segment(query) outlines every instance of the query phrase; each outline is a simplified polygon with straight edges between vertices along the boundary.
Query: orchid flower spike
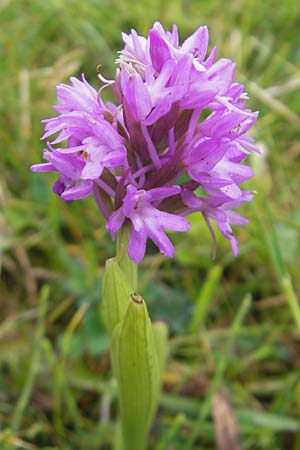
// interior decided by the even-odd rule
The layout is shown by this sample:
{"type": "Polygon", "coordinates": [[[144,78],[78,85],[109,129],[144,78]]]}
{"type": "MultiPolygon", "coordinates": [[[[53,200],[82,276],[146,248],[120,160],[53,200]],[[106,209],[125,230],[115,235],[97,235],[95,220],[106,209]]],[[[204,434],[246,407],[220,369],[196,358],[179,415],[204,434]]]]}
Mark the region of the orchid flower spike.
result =
{"type": "Polygon", "coordinates": [[[67,203],[93,194],[101,212],[107,221],[107,229],[113,239],[122,226],[130,226],[128,255],[137,264],[145,255],[147,238],[151,239],[165,257],[172,257],[175,249],[166,234],[166,230],[185,232],[191,227],[185,216],[196,211],[200,212],[212,231],[211,221],[215,221],[221,233],[230,241],[234,255],[238,253],[237,242],[232,232],[231,225],[242,225],[248,222],[232,210],[251,199],[253,193],[242,190],[241,183],[253,176],[252,168],[242,163],[251,151],[257,151],[252,138],[246,135],[259,115],[246,107],[247,96],[242,85],[234,81],[235,64],[229,59],[216,59],[216,47],[208,54],[209,33],[206,26],[201,26],[180,45],[176,26],[170,31],[165,31],[160,22],[155,22],[147,37],[139,36],[135,30],[123,35],[124,47],[117,60],[118,67],[114,80],[99,79],[112,88],[116,103],[102,101],[101,95],[82,76],[82,80],[71,78],[71,85],[59,84],[57,88],[58,105],[54,107],[58,116],[44,120],[45,132],[42,138],[48,140],[44,154],[45,163],[32,166],[32,171],[54,171],[60,175],[52,190],[67,203]]]}

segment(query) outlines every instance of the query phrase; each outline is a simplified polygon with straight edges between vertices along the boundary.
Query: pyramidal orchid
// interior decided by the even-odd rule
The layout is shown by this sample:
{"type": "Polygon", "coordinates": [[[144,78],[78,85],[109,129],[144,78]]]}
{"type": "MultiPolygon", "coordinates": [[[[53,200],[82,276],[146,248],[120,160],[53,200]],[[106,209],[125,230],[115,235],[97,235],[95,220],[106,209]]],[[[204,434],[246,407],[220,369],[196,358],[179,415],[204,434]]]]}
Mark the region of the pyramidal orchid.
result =
{"type": "Polygon", "coordinates": [[[230,225],[243,225],[248,222],[232,210],[252,198],[252,193],[241,190],[241,184],[253,175],[251,168],[243,163],[250,152],[257,150],[252,140],[246,133],[257,119],[257,114],[246,107],[247,96],[242,85],[234,82],[235,64],[227,58],[216,59],[216,47],[207,55],[209,37],[207,27],[203,26],[198,29],[180,45],[176,25],[171,32],[165,31],[160,23],[156,22],[147,37],[139,36],[135,30],[123,35],[125,45],[117,60],[118,66],[114,80],[107,81],[100,75],[104,87],[110,84],[115,97],[115,103],[104,102],[98,92],[82,76],[82,80],[71,78],[71,85],[58,84],[57,89],[59,104],[54,107],[58,116],[44,120],[45,132],[42,138],[48,142],[43,156],[47,163],[32,166],[32,171],[55,171],[60,175],[52,190],[67,202],[93,195],[107,223],[107,229],[113,238],[124,224],[131,226],[127,254],[137,264],[144,258],[147,238],[154,242],[163,255],[170,257],[175,252],[165,230],[186,231],[191,227],[185,217],[191,212],[200,211],[212,232],[211,221],[215,221],[221,232],[231,243],[234,255],[239,251],[230,225]]]}
{"type": "Polygon", "coordinates": [[[230,241],[234,255],[238,254],[237,241],[232,232],[232,225],[244,225],[248,221],[233,210],[252,198],[253,194],[240,188],[243,182],[253,176],[252,169],[243,163],[251,151],[257,151],[252,139],[246,134],[257,118],[257,114],[246,107],[247,96],[242,85],[234,82],[235,64],[229,59],[216,59],[216,47],[208,54],[208,29],[203,25],[180,45],[176,25],[169,33],[157,21],[146,37],[140,36],[133,29],[130,34],[123,34],[124,46],[117,60],[118,66],[114,80],[106,80],[99,74],[102,85],[98,93],[85,79],[71,78],[71,85],[58,84],[57,91],[56,117],[44,120],[45,130],[42,139],[46,141],[44,156],[46,162],[32,166],[35,172],[52,171],[59,175],[52,190],[67,203],[93,195],[106,221],[106,228],[114,240],[117,236],[117,256],[106,261],[101,304],[101,317],[110,339],[111,358],[113,373],[117,381],[120,412],[120,437],[123,450],[146,450],[147,435],[157,407],[167,345],[167,328],[165,323],[151,323],[143,298],[137,292],[137,264],[144,258],[148,238],[152,241],[165,257],[173,257],[174,248],[166,233],[168,230],[184,232],[191,226],[186,218],[191,213],[200,212],[214,237],[212,223],[216,223],[222,235],[230,241]],[[105,103],[100,93],[109,85],[116,101],[105,103]]]}

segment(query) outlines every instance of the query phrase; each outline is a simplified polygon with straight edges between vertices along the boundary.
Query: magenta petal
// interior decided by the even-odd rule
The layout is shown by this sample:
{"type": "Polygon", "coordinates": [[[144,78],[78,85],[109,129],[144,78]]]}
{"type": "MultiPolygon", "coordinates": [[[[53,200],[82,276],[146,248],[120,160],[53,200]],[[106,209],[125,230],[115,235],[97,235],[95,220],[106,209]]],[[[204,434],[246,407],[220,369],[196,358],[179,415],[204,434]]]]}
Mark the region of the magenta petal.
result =
{"type": "Polygon", "coordinates": [[[235,225],[244,225],[248,224],[249,220],[244,217],[232,211],[227,211],[227,216],[230,222],[231,223],[235,225]]]}
{"type": "Polygon", "coordinates": [[[234,235],[230,236],[229,237],[230,242],[232,250],[232,251],[235,257],[237,257],[239,252],[238,249],[238,244],[237,240],[234,235]]]}
{"type": "Polygon", "coordinates": [[[179,194],[181,190],[180,186],[165,186],[167,187],[155,188],[154,188],[148,191],[149,195],[150,194],[153,201],[160,200],[179,194]]]}
{"type": "Polygon", "coordinates": [[[159,249],[162,254],[167,257],[173,257],[174,253],[174,247],[164,231],[160,228],[156,226],[150,222],[151,223],[147,223],[147,227],[146,229],[149,236],[159,249]]]}
{"type": "Polygon", "coordinates": [[[230,227],[229,221],[224,221],[220,220],[218,221],[217,222],[218,226],[221,232],[224,236],[224,237],[230,241],[232,249],[234,256],[237,256],[238,254],[238,248],[237,241],[235,237],[232,232],[231,225],[230,227]]]}
{"type": "Polygon", "coordinates": [[[103,157],[102,162],[103,167],[112,168],[119,166],[121,166],[124,164],[126,157],[126,153],[125,153],[123,148],[121,148],[110,152],[103,157]]]}
{"type": "Polygon", "coordinates": [[[138,232],[133,228],[135,227],[131,227],[129,240],[128,247],[128,255],[136,264],[140,263],[143,258],[145,254],[146,248],[146,242],[147,238],[144,232],[138,232]]]}
{"type": "Polygon", "coordinates": [[[226,94],[226,92],[229,88],[233,80],[234,73],[235,69],[235,65],[230,59],[221,58],[213,65],[211,67],[208,71],[209,80],[213,81],[213,84],[217,87],[219,94],[226,94]]]}
{"type": "Polygon", "coordinates": [[[131,114],[133,118],[137,121],[144,120],[150,112],[152,108],[152,103],[147,88],[143,82],[139,74],[129,75],[122,71],[121,76],[121,84],[122,90],[131,114]]]}
{"type": "MultiPolygon", "coordinates": [[[[158,76],[153,79],[149,84],[149,93],[154,106],[160,99],[164,98],[166,91],[166,87],[171,76],[171,74],[173,78],[173,74],[176,69],[176,63],[172,60],[168,60],[164,65],[161,71],[158,76]]],[[[170,81],[170,87],[174,84],[170,81]]]]}
{"type": "Polygon", "coordinates": [[[125,218],[122,212],[122,208],[119,208],[119,209],[112,213],[109,218],[107,223],[106,228],[111,234],[115,234],[121,227],[123,224],[125,220],[125,218]]]}
{"type": "Polygon", "coordinates": [[[231,174],[231,178],[236,182],[241,183],[246,180],[252,177],[253,177],[254,173],[252,168],[246,165],[234,163],[229,161],[227,162],[226,163],[226,170],[231,174]]]}
{"type": "Polygon", "coordinates": [[[161,211],[159,215],[159,222],[162,227],[171,230],[179,232],[185,232],[189,230],[190,228],[190,224],[185,218],[176,215],[161,211]]]}
{"type": "Polygon", "coordinates": [[[170,58],[170,51],[165,41],[160,35],[157,31],[152,29],[149,33],[150,45],[150,54],[153,66],[158,73],[162,68],[163,64],[170,58]]]}
{"type": "Polygon", "coordinates": [[[87,121],[91,132],[87,138],[83,139],[83,143],[93,140],[108,147],[113,150],[119,148],[124,144],[122,144],[123,140],[122,138],[109,122],[102,120],[92,120],[92,119],[87,121]]]}
{"type": "Polygon", "coordinates": [[[222,188],[232,182],[232,180],[225,179],[215,174],[211,173],[199,172],[195,170],[194,171],[192,167],[188,169],[188,173],[193,180],[198,182],[200,186],[202,186],[208,193],[209,189],[217,189],[222,188]]]}
{"type": "Polygon", "coordinates": [[[181,47],[183,51],[192,53],[194,56],[198,57],[201,62],[206,54],[208,46],[209,35],[208,30],[206,26],[201,26],[190,36],[185,40],[181,47]]]}
{"type": "Polygon", "coordinates": [[[137,35],[136,31],[132,29],[131,32],[132,41],[134,49],[140,60],[146,62],[145,57],[145,46],[146,42],[145,38],[137,35]]]}
{"type": "Polygon", "coordinates": [[[57,97],[61,104],[54,108],[60,112],[66,112],[76,110],[83,110],[89,112],[92,110],[98,111],[100,109],[98,101],[98,95],[96,90],[85,80],[84,75],[82,75],[83,82],[74,77],[70,79],[72,86],[63,84],[59,84],[57,87],[57,97]]]}
{"type": "Polygon", "coordinates": [[[52,163],[42,163],[41,164],[37,164],[33,165],[30,167],[31,171],[35,172],[39,172],[54,171],[56,170],[52,163]]]}
{"type": "Polygon", "coordinates": [[[226,152],[226,146],[222,145],[222,141],[210,139],[201,143],[197,146],[193,148],[191,152],[186,159],[188,167],[192,167],[193,171],[203,172],[210,171],[222,158],[226,152]]]}
{"type": "Polygon", "coordinates": [[[202,209],[203,207],[203,200],[199,198],[193,193],[187,189],[184,189],[182,193],[182,198],[184,202],[187,206],[190,206],[197,209],[197,208],[202,209]]]}
{"type": "Polygon", "coordinates": [[[179,42],[178,29],[176,24],[173,24],[172,31],[172,32],[168,34],[168,38],[171,44],[176,48],[178,48],[179,42]]]}
{"type": "Polygon", "coordinates": [[[172,86],[176,86],[178,89],[179,85],[184,87],[181,93],[182,97],[184,97],[188,91],[190,87],[190,81],[191,73],[193,62],[192,56],[188,54],[183,56],[177,64],[173,71],[170,81],[170,85],[172,86]]]}
{"type": "Polygon", "coordinates": [[[170,110],[173,104],[172,93],[173,92],[169,91],[169,95],[165,95],[167,96],[159,102],[156,106],[143,121],[143,124],[147,126],[153,125],[156,121],[167,114],[170,110]]]}
{"type": "Polygon", "coordinates": [[[103,167],[98,161],[96,162],[87,162],[81,173],[81,178],[84,179],[96,179],[100,177],[103,171],[103,167]]]}
{"type": "Polygon", "coordinates": [[[71,180],[76,181],[80,178],[80,174],[84,165],[82,161],[80,161],[77,157],[69,155],[65,155],[57,152],[51,151],[53,152],[48,152],[50,162],[55,168],[59,172],[63,175],[71,180]]]}
{"type": "Polygon", "coordinates": [[[65,189],[65,185],[61,177],[54,183],[54,185],[52,187],[52,191],[59,196],[63,193],[65,189]]]}
{"type": "Polygon", "coordinates": [[[201,86],[194,85],[189,87],[189,91],[187,95],[181,99],[180,104],[182,108],[189,109],[203,109],[207,104],[211,102],[216,95],[217,91],[212,88],[203,90],[201,86]]]}
{"type": "Polygon", "coordinates": [[[241,195],[241,189],[234,183],[233,183],[221,188],[221,191],[225,193],[224,194],[231,198],[236,199],[238,199],[241,195]]]}
{"type": "Polygon", "coordinates": [[[216,58],[217,52],[218,51],[216,47],[213,47],[213,48],[210,54],[206,60],[203,64],[204,64],[206,68],[210,68],[214,62],[215,58],[216,58]]]}
{"type": "Polygon", "coordinates": [[[124,215],[128,217],[130,213],[134,208],[136,204],[139,199],[138,195],[137,197],[138,190],[135,186],[129,185],[128,184],[126,192],[127,191],[126,195],[123,200],[123,205],[122,210],[124,215]]]}
{"type": "Polygon", "coordinates": [[[66,190],[61,194],[61,198],[64,200],[69,201],[77,200],[78,199],[82,199],[88,196],[92,193],[93,183],[91,180],[87,180],[66,190]]]}

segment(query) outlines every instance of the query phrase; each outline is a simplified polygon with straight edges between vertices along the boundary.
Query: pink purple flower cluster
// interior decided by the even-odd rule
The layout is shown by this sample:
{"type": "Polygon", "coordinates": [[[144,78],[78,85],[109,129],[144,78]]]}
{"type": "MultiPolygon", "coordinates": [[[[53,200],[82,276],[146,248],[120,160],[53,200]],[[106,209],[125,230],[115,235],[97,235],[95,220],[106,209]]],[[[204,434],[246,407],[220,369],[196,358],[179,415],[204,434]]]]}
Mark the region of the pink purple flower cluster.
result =
{"type": "Polygon", "coordinates": [[[207,27],[201,26],[179,46],[177,26],[173,26],[172,32],[165,31],[160,23],[156,22],[146,38],[138,35],[133,29],[129,35],[123,34],[125,46],[120,55],[115,79],[109,81],[100,76],[103,86],[98,93],[82,76],[82,81],[71,77],[72,85],[58,84],[57,89],[58,105],[54,106],[59,116],[45,120],[45,132],[42,139],[55,135],[55,139],[48,143],[43,155],[46,163],[32,166],[32,171],[55,171],[60,175],[52,190],[67,202],[83,198],[93,193],[100,210],[107,221],[107,229],[114,238],[117,231],[126,223],[131,227],[128,248],[129,257],[138,264],[145,255],[147,237],[155,243],[163,255],[170,257],[174,254],[174,248],[164,229],[183,232],[189,230],[190,224],[184,217],[192,212],[200,211],[212,232],[211,220],[215,220],[220,231],[231,243],[234,254],[237,254],[237,244],[230,225],[243,225],[248,221],[232,210],[253,197],[250,191],[241,191],[240,184],[253,176],[252,168],[241,163],[252,150],[257,151],[251,138],[245,134],[256,120],[258,114],[246,108],[247,95],[242,85],[233,81],[235,65],[231,60],[222,58],[215,61],[217,51],[215,47],[206,57],[209,37],[207,27]],[[116,102],[104,102],[101,97],[101,90],[108,85],[112,87],[116,102]]]}

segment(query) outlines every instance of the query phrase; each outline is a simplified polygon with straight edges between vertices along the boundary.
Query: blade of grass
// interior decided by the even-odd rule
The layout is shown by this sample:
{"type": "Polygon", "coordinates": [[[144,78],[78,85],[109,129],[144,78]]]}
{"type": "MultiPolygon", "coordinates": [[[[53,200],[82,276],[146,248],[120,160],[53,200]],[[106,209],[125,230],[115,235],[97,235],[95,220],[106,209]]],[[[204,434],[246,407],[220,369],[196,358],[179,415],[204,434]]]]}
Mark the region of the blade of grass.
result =
{"type": "MultiPolygon", "coordinates": [[[[267,249],[269,253],[271,261],[272,261],[274,269],[278,278],[281,279],[282,276],[284,276],[285,272],[284,266],[282,261],[281,254],[277,246],[274,245],[274,228],[270,234],[266,229],[266,225],[263,220],[260,212],[255,201],[251,205],[253,211],[261,234],[262,239],[265,243],[267,249]]],[[[262,198],[261,201],[265,209],[266,199],[262,198]]]]}
{"type": "Polygon", "coordinates": [[[38,310],[38,317],[34,343],[34,347],[31,362],[28,373],[13,415],[11,423],[11,430],[13,434],[18,431],[21,425],[25,410],[30,398],[33,388],[35,380],[39,370],[42,340],[45,332],[45,320],[50,290],[49,286],[44,286],[41,291],[38,310]]]}
{"type": "Polygon", "coordinates": [[[37,450],[37,447],[20,439],[19,438],[12,435],[10,430],[4,430],[4,431],[0,433],[0,442],[5,442],[3,443],[9,444],[13,446],[13,448],[23,449],[30,450],[37,450]]]}
{"type": "Polygon", "coordinates": [[[262,236],[264,240],[280,284],[283,293],[289,305],[292,316],[299,332],[300,332],[300,305],[298,300],[290,277],[286,270],[284,262],[282,257],[278,238],[271,211],[267,204],[267,201],[264,201],[267,224],[270,232],[267,231],[266,224],[263,220],[257,209],[255,202],[253,202],[252,209],[253,207],[257,222],[260,228],[262,236]]]}
{"type": "Polygon", "coordinates": [[[156,450],[167,450],[168,447],[176,435],[181,426],[185,423],[186,419],[185,415],[179,413],[172,422],[171,426],[169,428],[157,446],[156,450]]]}
{"type": "Polygon", "coordinates": [[[281,284],[283,292],[285,295],[289,305],[291,311],[299,332],[300,334],[300,308],[299,301],[295,293],[291,280],[290,276],[288,274],[281,279],[281,284]]]}
{"type": "Polygon", "coordinates": [[[230,353],[234,342],[239,333],[242,324],[251,306],[251,300],[250,295],[246,295],[236,315],[233,323],[231,327],[229,336],[225,346],[223,356],[219,359],[213,379],[211,383],[205,400],[201,406],[196,420],[195,425],[190,437],[185,445],[184,450],[191,450],[195,441],[197,438],[202,423],[209,413],[212,397],[221,384],[223,380],[226,369],[230,360],[230,353]]]}
{"type": "Polygon", "coordinates": [[[197,332],[201,328],[205,322],[208,313],[209,307],[213,297],[213,295],[218,285],[222,272],[222,268],[216,265],[212,268],[208,274],[201,290],[200,291],[196,300],[192,318],[189,327],[189,331],[193,333],[197,332]]]}
{"type": "MultiPolygon", "coordinates": [[[[68,397],[68,390],[66,390],[66,384],[65,372],[66,360],[72,337],[75,330],[79,324],[82,320],[90,304],[84,302],[76,312],[69,323],[63,336],[62,345],[61,355],[57,367],[55,375],[54,392],[54,422],[56,430],[59,436],[64,436],[65,432],[62,415],[62,395],[67,396],[66,401],[67,404],[70,408],[70,397],[68,397]]],[[[71,414],[74,415],[74,403],[72,401],[71,414]]],[[[78,415],[76,411],[76,419],[78,422],[78,415]]]]}

